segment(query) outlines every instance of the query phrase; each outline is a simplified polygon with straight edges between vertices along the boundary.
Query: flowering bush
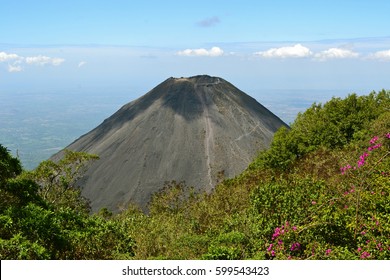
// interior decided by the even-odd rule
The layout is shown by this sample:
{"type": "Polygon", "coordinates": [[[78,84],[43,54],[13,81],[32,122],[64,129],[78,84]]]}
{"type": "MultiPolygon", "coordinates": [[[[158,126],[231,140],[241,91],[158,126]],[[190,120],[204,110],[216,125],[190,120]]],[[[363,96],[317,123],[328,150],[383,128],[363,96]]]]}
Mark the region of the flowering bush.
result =
{"type": "Polygon", "coordinates": [[[285,224],[280,227],[276,227],[272,236],[272,243],[268,244],[267,253],[269,258],[283,258],[288,255],[287,259],[291,259],[300,255],[302,248],[300,243],[296,241],[297,237],[297,226],[291,226],[287,220],[285,224]]]}
{"type": "MultiPolygon", "coordinates": [[[[338,180],[338,186],[328,191],[324,191],[315,198],[312,193],[316,191],[314,185],[306,187],[306,210],[304,215],[292,225],[287,220],[283,225],[275,227],[269,240],[264,246],[266,256],[271,259],[390,259],[390,205],[389,196],[390,192],[389,167],[390,150],[385,148],[390,140],[390,132],[383,135],[375,136],[368,141],[368,145],[360,154],[354,163],[348,163],[340,168],[341,176],[338,180]]],[[[295,193],[299,201],[300,195],[295,193]]]]}

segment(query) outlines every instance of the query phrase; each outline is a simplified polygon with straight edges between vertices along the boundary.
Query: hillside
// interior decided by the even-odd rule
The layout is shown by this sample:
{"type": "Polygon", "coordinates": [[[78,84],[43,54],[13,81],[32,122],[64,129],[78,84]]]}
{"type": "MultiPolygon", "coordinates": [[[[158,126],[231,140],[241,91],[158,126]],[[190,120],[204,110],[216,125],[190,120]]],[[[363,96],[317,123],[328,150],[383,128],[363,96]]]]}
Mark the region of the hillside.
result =
{"type": "Polygon", "coordinates": [[[346,99],[334,98],[324,104],[315,104],[297,117],[290,130],[282,128],[277,132],[270,148],[264,152],[240,175],[233,179],[226,180],[219,184],[211,195],[203,194],[194,194],[187,198],[185,194],[192,189],[182,184],[172,184],[170,188],[154,197],[149,216],[145,216],[133,208],[115,218],[125,222],[138,245],[135,258],[201,259],[390,259],[390,253],[390,111],[390,92],[382,91],[365,96],[349,95],[346,99]]]}
{"type": "Polygon", "coordinates": [[[82,152],[67,152],[60,162],[44,161],[34,172],[23,172],[19,161],[11,156],[5,147],[0,146],[0,221],[0,259],[350,259],[390,259],[390,90],[364,96],[350,95],[344,99],[334,98],[324,104],[315,104],[297,117],[290,130],[282,128],[276,133],[270,147],[259,155],[244,172],[234,178],[222,180],[211,193],[199,191],[182,183],[171,182],[166,188],[154,195],[147,215],[133,204],[119,214],[114,214],[102,208],[98,214],[90,215],[88,202],[80,195],[77,182],[88,162],[97,158],[82,152]]]}

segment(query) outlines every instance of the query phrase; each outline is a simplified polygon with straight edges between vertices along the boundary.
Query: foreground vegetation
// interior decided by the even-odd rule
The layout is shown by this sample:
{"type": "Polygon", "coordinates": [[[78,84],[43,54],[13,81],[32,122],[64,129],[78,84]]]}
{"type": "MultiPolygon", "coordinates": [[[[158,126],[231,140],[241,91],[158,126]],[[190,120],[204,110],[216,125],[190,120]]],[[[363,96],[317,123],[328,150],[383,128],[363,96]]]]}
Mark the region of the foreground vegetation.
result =
{"type": "Polygon", "coordinates": [[[12,157],[4,147],[0,145],[0,259],[390,259],[390,91],[382,91],[364,96],[350,95],[344,99],[334,98],[325,104],[314,104],[297,118],[289,130],[282,128],[276,134],[269,150],[262,152],[242,174],[233,179],[223,179],[210,194],[200,193],[180,182],[172,182],[152,198],[147,215],[131,204],[124,212],[114,215],[104,209],[97,214],[90,215],[88,202],[82,198],[76,184],[88,161],[95,160],[96,156],[80,153],[68,152],[60,163],[44,162],[33,172],[23,172],[19,160],[12,157]]]}

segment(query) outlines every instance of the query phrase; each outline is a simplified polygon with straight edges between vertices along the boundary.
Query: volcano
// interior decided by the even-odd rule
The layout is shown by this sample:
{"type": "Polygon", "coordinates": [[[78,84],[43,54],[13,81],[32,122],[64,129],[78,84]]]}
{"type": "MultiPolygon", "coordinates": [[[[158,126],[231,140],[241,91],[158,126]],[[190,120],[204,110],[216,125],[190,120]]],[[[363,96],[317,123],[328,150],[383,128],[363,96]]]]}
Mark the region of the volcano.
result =
{"type": "MultiPolygon", "coordinates": [[[[81,151],[99,155],[100,159],[91,163],[85,175],[79,182],[83,195],[91,201],[92,212],[104,207],[116,212],[130,203],[136,204],[145,210],[152,194],[164,187],[164,182],[175,180],[205,191],[210,192],[216,184],[218,175],[222,172],[226,178],[231,178],[242,172],[260,151],[268,147],[277,128],[288,125],[255,100],[222,78],[201,75],[187,78],[169,78],[138,99],[125,105],[93,130],[80,137],[66,148],[73,151],[81,151]]],[[[58,158],[61,153],[53,157],[58,158]]]]}

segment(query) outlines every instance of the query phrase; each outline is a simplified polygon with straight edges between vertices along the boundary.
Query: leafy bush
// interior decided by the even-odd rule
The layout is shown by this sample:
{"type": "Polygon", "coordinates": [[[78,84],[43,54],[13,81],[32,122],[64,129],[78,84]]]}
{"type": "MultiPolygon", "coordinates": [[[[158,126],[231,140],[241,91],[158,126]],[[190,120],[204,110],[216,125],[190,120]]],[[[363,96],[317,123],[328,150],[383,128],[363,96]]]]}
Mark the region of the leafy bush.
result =
{"type": "Polygon", "coordinates": [[[373,92],[367,96],[359,96],[352,94],[345,99],[337,98],[333,98],[323,105],[319,104],[314,104],[303,113],[298,114],[289,131],[285,128],[281,128],[275,135],[272,143],[270,149],[261,154],[257,160],[256,166],[276,168],[286,170],[294,160],[316,150],[322,146],[331,149],[340,148],[346,145],[355,139],[361,139],[368,131],[370,122],[376,119],[383,113],[388,112],[390,105],[390,91],[383,90],[378,93],[373,92]]]}

